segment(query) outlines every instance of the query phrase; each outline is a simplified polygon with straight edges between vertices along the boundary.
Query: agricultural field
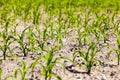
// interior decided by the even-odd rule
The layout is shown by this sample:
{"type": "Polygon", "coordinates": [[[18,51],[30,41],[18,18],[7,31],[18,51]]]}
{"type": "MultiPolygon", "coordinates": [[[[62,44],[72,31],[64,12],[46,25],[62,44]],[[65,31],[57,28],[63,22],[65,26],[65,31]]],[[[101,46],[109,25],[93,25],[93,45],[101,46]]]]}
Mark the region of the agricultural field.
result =
{"type": "Polygon", "coordinates": [[[0,0],[0,80],[120,80],[120,9],[120,0],[0,0]]]}

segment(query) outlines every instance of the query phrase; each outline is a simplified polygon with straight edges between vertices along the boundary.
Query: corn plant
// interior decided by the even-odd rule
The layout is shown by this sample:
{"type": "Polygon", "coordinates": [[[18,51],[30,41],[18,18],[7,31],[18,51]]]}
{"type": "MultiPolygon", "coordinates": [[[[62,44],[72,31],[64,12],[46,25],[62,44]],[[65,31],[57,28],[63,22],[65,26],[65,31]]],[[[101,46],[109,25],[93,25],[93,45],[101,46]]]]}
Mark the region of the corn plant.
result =
{"type": "Polygon", "coordinates": [[[33,35],[35,35],[33,31],[33,28],[31,27],[29,27],[28,31],[27,35],[28,33],[29,44],[28,42],[29,48],[32,52],[33,51],[35,50],[35,42],[36,44],[35,36],[33,35]]]}
{"type": "Polygon", "coordinates": [[[10,39],[14,38],[13,37],[13,36],[8,34],[8,25],[9,23],[7,21],[4,27],[4,29],[0,34],[1,39],[2,37],[3,45],[0,45],[0,49],[2,50],[3,54],[3,59],[5,60],[7,55],[6,54],[8,49],[10,53],[12,52],[9,46],[10,46],[10,44],[14,41],[10,39]]]}
{"type": "Polygon", "coordinates": [[[29,67],[27,67],[26,63],[22,60],[21,59],[22,68],[18,68],[14,70],[14,75],[9,75],[4,78],[4,80],[6,80],[13,79],[11,80],[15,79],[13,80],[18,80],[19,76],[18,77],[19,73],[21,77],[20,76],[21,79],[19,80],[26,80],[26,78],[25,78],[27,73],[29,69],[29,67]]]}
{"type": "MultiPolygon", "coordinates": [[[[79,25],[77,31],[78,35],[78,39],[80,47],[81,46],[83,42],[84,46],[87,40],[87,37],[90,33],[90,29],[89,31],[88,27],[89,29],[88,24],[90,20],[89,16],[90,12],[91,11],[87,12],[87,14],[85,14],[85,16],[83,26],[79,21],[80,27],[79,25]],[[83,31],[81,33],[81,29],[83,29],[83,31]],[[82,26],[84,27],[81,27],[82,26]]],[[[81,20],[82,19],[78,20],[81,21],[81,20]]],[[[80,18],[80,17],[79,16],[79,18],[80,18]]]]}
{"type": "Polygon", "coordinates": [[[83,40],[86,36],[82,33],[84,32],[80,32],[81,28],[80,27],[77,29],[78,37],[79,46],[82,46],[83,40]]]}
{"type": "Polygon", "coordinates": [[[58,22],[57,20],[58,25],[56,29],[56,32],[55,37],[58,44],[60,47],[62,44],[62,20],[64,20],[60,17],[62,16],[61,13],[61,8],[59,11],[59,15],[58,22]]]}
{"type": "Polygon", "coordinates": [[[14,73],[16,74],[14,74],[15,78],[17,78],[18,72],[19,72],[21,76],[21,80],[27,80],[25,78],[26,74],[29,69],[29,67],[27,67],[26,63],[22,60],[21,59],[22,69],[18,68],[17,70],[16,68],[14,73]]]}
{"type": "Polygon", "coordinates": [[[52,38],[53,40],[54,36],[54,29],[55,31],[53,24],[55,23],[51,23],[50,25],[49,23],[50,31],[50,35],[49,33],[50,38],[52,38]]]}
{"type": "Polygon", "coordinates": [[[59,46],[63,45],[62,44],[62,36],[61,27],[59,26],[57,30],[56,39],[59,46]]]}
{"type": "Polygon", "coordinates": [[[95,61],[98,61],[95,57],[98,52],[100,52],[101,49],[96,49],[97,43],[90,42],[89,45],[89,47],[87,51],[77,51],[73,54],[74,58],[73,56],[73,62],[75,59],[77,54],[78,56],[78,54],[84,59],[85,63],[84,65],[86,66],[88,74],[90,74],[92,66],[95,61]]]}
{"type": "Polygon", "coordinates": [[[14,41],[16,41],[21,47],[20,48],[22,51],[24,55],[24,57],[26,57],[28,53],[28,46],[27,48],[28,44],[26,43],[25,43],[24,39],[26,32],[27,29],[28,31],[29,27],[28,27],[24,29],[21,34],[16,33],[17,37],[14,37],[14,41]]]}
{"type": "Polygon", "coordinates": [[[81,20],[82,20],[80,16],[80,13],[77,17],[77,31],[78,39],[77,37],[79,44],[79,46],[82,46],[83,40],[83,39],[85,36],[84,37],[82,30],[81,32],[82,28],[81,25],[82,27],[81,20]]]}
{"type": "Polygon", "coordinates": [[[100,28],[99,28],[104,40],[104,42],[105,44],[107,40],[108,42],[107,35],[107,31],[109,31],[111,26],[108,24],[110,24],[109,21],[110,23],[110,18],[104,14],[102,14],[101,19],[102,20],[100,28]],[[103,25],[102,26],[102,24],[103,24],[103,25]]]}
{"type": "Polygon", "coordinates": [[[95,38],[97,39],[98,42],[100,39],[100,35],[101,37],[100,31],[101,33],[100,29],[102,22],[102,16],[99,16],[96,12],[95,14],[97,19],[92,23],[92,25],[91,29],[92,27],[91,31],[93,34],[94,36],[95,34],[95,38]]]}
{"type": "Polygon", "coordinates": [[[43,56],[39,56],[35,61],[35,63],[34,61],[32,65],[31,66],[32,70],[34,70],[34,68],[37,64],[40,65],[40,66],[42,69],[41,75],[44,75],[46,77],[43,79],[48,80],[52,80],[52,78],[53,76],[57,78],[58,80],[62,80],[62,78],[56,73],[54,73],[52,69],[53,69],[56,64],[58,64],[62,66],[64,70],[64,65],[63,64],[59,62],[59,60],[64,59],[71,61],[73,61],[69,59],[64,57],[59,57],[55,58],[54,55],[54,50],[59,49],[56,47],[52,48],[50,48],[52,49],[47,51],[48,54],[43,54],[43,56]],[[45,60],[45,64],[43,64],[40,62],[38,61],[41,60],[44,59],[45,60]]]}
{"type": "Polygon", "coordinates": [[[40,49],[40,50],[44,51],[45,49],[44,50],[46,41],[48,39],[47,28],[46,24],[44,28],[42,32],[42,30],[40,30],[39,26],[36,26],[37,35],[36,33],[35,35],[36,41],[38,45],[38,46],[40,49]]]}
{"type": "Polygon", "coordinates": [[[117,59],[118,63],[117,63],[119,66],[120,62],[120,31],[118,31],[116,32],[117,40],[118,50],[116,50],[117,59]]]}
{"type": "MultiPolygon", "coordinates": [[[[92,31],[95,36],[95,38],[97,41],[100,40],[100,32],[99,28],[95,27],[91,29],[93,30],[92,31]]],[[[98,25],[93,25],[96,26],[98,25]]]]}

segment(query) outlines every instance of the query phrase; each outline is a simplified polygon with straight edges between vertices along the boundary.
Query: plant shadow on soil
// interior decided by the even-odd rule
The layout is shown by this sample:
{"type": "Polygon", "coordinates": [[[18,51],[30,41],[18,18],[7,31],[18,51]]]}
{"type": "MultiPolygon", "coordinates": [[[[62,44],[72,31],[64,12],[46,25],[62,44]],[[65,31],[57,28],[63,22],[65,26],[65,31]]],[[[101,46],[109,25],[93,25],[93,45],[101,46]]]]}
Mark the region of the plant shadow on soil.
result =
{"type": "Polygon", "coordinates": [[[75,66],[73,65],[71,65],[69,66],[64,67],[67,68],[65,69],[72,73],[79,74],[89,74],[91,73],[79,71],[71,68],[75,66]]]}

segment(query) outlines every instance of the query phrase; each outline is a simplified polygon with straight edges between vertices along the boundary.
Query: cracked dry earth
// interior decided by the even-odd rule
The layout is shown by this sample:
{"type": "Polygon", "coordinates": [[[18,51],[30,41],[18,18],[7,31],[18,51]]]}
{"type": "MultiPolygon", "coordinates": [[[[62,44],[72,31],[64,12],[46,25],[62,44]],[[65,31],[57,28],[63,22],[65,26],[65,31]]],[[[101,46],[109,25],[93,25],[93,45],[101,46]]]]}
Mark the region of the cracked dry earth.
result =
{"type": "MultiPolygon", "coordinates": [[[[79,56],[77,56],[76,61],[75,59],[76,63],[77,64],[73,64],[68,61],[63,60],[63,61],[60,62],[65,65],[65,69],[64,71],[60,65],[56,65],[53,70],[55,72],[63,79],[61,80],[120,80],[120,65],[117,65],[117,61],[116,57],[115,52],[112,52],[109,58],[108,57],[106,53],[111,49],[108,47],[106,47],[102,49],[100,53],[96,54],[96,58],[101,61],[100,65],[99,66],[96,62],[93,66],[92,69],[91,74],[87,74],[86,71],[86,67],[82,65],[83,66],[78,65],[83,62],[83,59],[79,56]]],[[[21,67],[20,59],[22,59],[26,62],[27,66],[28,67],[29,67],[31,63],[35,61],[36,57],[41,55],[42,53],[37,52],[33,53],[29,53],[27,57],[22,57],[22,54],[20,50],[18,49],[15,50],[17,54],[21,54],[20,57],[14,58],[7,58],[6,60],[0,61],[1,63],[0,68],[1,66],[3,70],[2,77],[3,78],[8,75],[13,75],[14,69],[18,68],[22,68],[21,67]]],[[[62,38],[63,44],[62,48],[58,51],[57,50],[55,56],[62,56],[67,57],[71,59],[73,58],[73,52],[79,49],[80,49],[77,43],[76,37],[77,33],[73,30],[70,35],[66,36],[65,36],[62,38]]],[[[34,72],[31,72],[31,70],[28,71],[26,76],[26,80],[44,80],[44,76],[40,75],[41,70],[37,65],[34,70],[34,72]]],[[[109,41],[107,41],[108,44],[114,47],[116,47],[117,46],[116,39],[115,35],[113,35],[109,34],[108,39],[109,37],[109,41]]],[[[101,41],[101,45],[107,44],[101,41]]],[[[52,41],[50,41],[48,45],[52,44],[52,41]]],[[[52,80],[57,80],[54,76],[52,80]]],[[[12,47],[17,45],[15,42],[12,47]]],[[[85,48],[87,48],[87,45],[86,45],[82,47],[85,48]]],[[[44,61],[41,60],[41,61],[44,65],[44,61]]],[[[18,80],[21,80],[19,75],[18,74],[19,78],[18,80]]],[[[24,28],[20,27],[21,28],[17,30],[23,29],[24,28]]],[[[10,80],[12,80],[11,78],[10,80]]]]}

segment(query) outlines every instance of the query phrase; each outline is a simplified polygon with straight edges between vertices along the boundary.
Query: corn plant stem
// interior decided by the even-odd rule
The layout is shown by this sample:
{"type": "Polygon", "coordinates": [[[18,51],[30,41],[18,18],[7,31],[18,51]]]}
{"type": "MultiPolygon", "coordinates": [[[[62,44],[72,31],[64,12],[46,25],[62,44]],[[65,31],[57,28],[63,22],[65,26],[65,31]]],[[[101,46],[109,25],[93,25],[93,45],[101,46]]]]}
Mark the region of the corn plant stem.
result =
{"type": "Polygon", "coordinates": [[[117,56],[117,59],[118,63],[117,63],[119,66],[120,62],[120,51],[118,51],[116,52],[117,56]]]}
{"type": "Polygon", "coordinates": [[[3,54],[4,58],[2,59],[6,60],[6,51],[4,51],[3,54]]]}

